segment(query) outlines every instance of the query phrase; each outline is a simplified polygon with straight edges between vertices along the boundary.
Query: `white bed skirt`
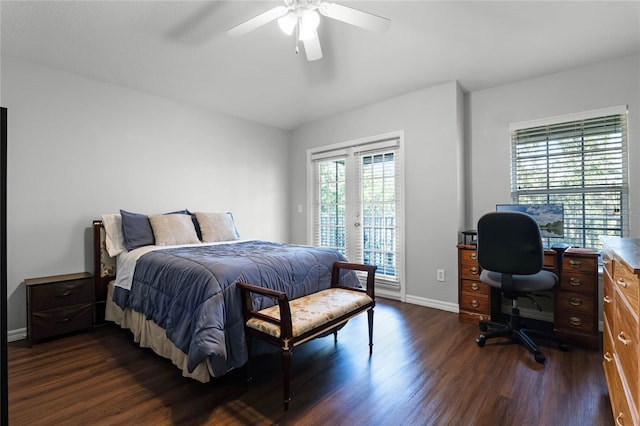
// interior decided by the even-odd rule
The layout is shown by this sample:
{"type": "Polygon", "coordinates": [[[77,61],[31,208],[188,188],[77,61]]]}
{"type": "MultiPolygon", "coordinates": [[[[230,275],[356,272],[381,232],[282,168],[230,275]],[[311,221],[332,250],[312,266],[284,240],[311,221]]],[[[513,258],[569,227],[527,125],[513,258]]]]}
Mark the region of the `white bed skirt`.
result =
{"type": "Polygon", "coordinates": [[[105,313],[105,319],[114,322],[122,327],[131,331],[134,337],[134,341],[143,347],[152,349],[157,354],[168,359],[182,371],[182,375],[199,381],[203,383],[209,382],[212,376],[211,370],[208,359],[200,363],[192,373],[188,372],[187,365],[187,358],[186,354],[176,347],[166,336],[165,330],[151,320],[146,320],[144,315],[130,309],[123,310],[113,302],[112,296],[114,285],[113,280],[109,285],[105,313]]]}

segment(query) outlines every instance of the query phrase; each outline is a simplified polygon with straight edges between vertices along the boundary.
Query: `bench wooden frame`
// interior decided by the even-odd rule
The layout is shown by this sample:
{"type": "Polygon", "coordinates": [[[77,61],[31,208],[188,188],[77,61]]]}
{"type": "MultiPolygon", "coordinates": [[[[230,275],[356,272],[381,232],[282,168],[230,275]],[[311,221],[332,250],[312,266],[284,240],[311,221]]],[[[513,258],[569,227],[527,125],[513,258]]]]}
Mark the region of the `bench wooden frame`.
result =
{"type": "MultiPolygon", "coordinates": [[[[278,346],[282,349],[283,391],[284,407],[286,411],[291,400],[290,391],[290,373],[292,348],[321,335],[333,332],[336,342],[338,327],[357,315],[366,311],[368,315],[369,347],[369,354],[372,355],[373,345],[373,309],[375,305],[375,266],[343,262],[335,262],[332,269],[331,284],[330,289],[342,289],[355,292],[366,293],[372,301],[347,312],[329,321],[315,325],[309,330],[299,335],[294,336],[291,309],[288,297],[285,293],[245,283],[238,282],[237,286],[241,289],[245,327],[249,358],[246,367],[247,380],[251,379],[250,364],[251,358],[252,338],[255,337],[278,346]],[[280,312],[280,320],[254,310],[251,293],[254,293],[277,299],[280,312]],[[340,270],[366,271],[366,289],[347,287],[339,285],[340,270]],[[268,333],[246,325],[251,318],[256,318],[277,325],[279,329],[279,337],[268,333]]],[[[302,296],[301,300],[311,296],[302,296]]]]}

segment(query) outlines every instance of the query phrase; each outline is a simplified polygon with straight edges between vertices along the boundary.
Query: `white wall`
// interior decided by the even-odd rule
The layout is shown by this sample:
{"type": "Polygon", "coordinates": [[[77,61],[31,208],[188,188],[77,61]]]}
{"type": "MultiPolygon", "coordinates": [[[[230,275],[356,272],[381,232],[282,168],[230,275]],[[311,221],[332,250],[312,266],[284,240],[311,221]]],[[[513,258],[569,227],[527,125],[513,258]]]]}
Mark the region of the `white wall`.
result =
{"type": "Polygon", "coordinates": [[[103,213],[118,212],[119,208],[151,214],[186,208],[205,211],[232,211],[242,236],[288,241],[288,160],[289,133],[139,92],[42,67],[2,56],[1,105],[8,108],[8,330],[26,327],[25,289],[22,281],[26,278],[91,270],[89,226],[103,213]]]}
{"type": "Polygon", "coordinates": [[[640,154],[638,132],[640,128],[640,58],[637,55],[569,70],[529,80],[472,93],[468,95],[467,118],[469,133],[467,143],[470,173],[467,179],[470,190],[467,194],[467,226],[471,228],[484,213],[494,210],[497,203],[510,203],[510,145],[509,124],[621,105],[628,105],[629,125],[630,221],[631,236],[640,236],[640,200],[638,189],[640,185],[640,154]]]}
{"type": "Polygon", "coordinates": [[[460,160],[462,139],[460,120],[461,100],[460,90],[455,81],[372,104],[365,107],[304,125],[294,131],[291,155],[291,169],[292,195],[289,207],[292,220],[292,242],[307,243],[307,212],[297,213],[297,205],[307,206],[306,179],[306,153],[308,149],[404,129],[405,145],[405,172],[406,278],[404,283],[409,300],[415,303],[451,309],[457,307],[457,259],[456,244],[463,208],[460,204],[461,179],[458,164],[460,160]],[[446,269],[447,282],[436,282],[436,269],[446,269]]]}

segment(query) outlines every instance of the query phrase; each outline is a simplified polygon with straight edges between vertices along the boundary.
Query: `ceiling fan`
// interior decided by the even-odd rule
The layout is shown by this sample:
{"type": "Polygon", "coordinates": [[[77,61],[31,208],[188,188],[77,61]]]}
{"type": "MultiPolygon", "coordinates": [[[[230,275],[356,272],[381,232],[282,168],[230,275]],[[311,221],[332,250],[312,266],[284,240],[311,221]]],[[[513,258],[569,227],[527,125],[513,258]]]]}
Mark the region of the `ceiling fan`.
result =
{"type": "Polygon", "coordinates": [[[317,31],[320,20],[320,15],[372,31],[381,33],[387,30],[390,24],[389,19],[331,2],[323,0],[284,0],[284,5],[275,7],[261,14],[247,20],[227,30],[228,35],[240,36],[245,34],[277,19],[280,27],[285,34],[292,35],[295,31],[296,41],[296,53],[298,53],[298,40],[303,42],[307,60],[312,61],[322,59],[322,51],[317,31]]]}

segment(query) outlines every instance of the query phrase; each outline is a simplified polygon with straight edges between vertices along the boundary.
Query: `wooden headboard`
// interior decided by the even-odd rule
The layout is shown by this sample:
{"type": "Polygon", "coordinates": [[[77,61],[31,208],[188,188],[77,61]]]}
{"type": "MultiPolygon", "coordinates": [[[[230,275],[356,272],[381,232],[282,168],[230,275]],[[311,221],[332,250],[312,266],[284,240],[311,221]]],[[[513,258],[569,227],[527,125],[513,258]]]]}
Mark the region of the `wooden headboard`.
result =
{"type": "Polygon", "coordinates": [[[93,220],[93,258],[94,278],[95,282],[94,287],[95,301],[95,320],[96,324],[104,323],[107,292],[109,282],[115,279],[116,269],[116,259],[109,256],[106,249],[106,236],[103,224],[101,220],[93,220]]]}

